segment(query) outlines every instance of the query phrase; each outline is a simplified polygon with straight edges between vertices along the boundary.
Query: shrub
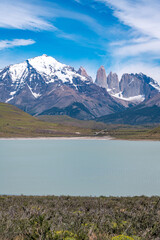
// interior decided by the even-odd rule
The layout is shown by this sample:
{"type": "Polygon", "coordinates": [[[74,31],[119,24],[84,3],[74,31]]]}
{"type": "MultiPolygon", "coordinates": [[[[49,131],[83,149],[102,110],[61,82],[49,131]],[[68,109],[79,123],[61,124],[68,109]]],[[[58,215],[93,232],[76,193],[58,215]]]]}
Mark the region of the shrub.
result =
{"type": "Polygon", "coordinates": [[[118,235],[120,236],[116,236],[111,239],[113,240],[135,240],[131,237],[123,235],[118,235]]]}

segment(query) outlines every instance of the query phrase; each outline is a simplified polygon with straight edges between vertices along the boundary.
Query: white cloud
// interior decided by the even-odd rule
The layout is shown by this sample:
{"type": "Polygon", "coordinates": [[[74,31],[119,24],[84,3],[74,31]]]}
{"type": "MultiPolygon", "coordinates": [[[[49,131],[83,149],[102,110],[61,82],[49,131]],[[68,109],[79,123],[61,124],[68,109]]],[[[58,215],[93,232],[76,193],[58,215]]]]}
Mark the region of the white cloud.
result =
{"type": "Polygon", "coordinates": [[[113,50],[113,53],[123,57],[130,56],[137,56],[142,54],[147,53],[157,56],[157,54],[160,54],[160,13],[159,15],[160,9],[160,1],[158,0],[129,0],[97,0],[98,2],[102,2],[113,9],[113,14],[124,24],[132,28],[132,33],[128,33],[129,40],[123,40],[119,42],[112,43],[111,46],[113,50]]]}
{"type": "MultiPolygon", "coordinates": [[[[15,0],[13,5],[13,0],[8,0],[4,1],[0,1],[0,27],[3,28],[7,28],[11,29],[11,28],[27,30],[53,30],[57,31],[60,30],[56,28],[51,22],[51,20],[53,20],[57,18],[61,18],[72,19],[78,21],[79,21],[85,25],[86,25],[93,31],[100,35],[104,34],[104,27],[98,23],[95,19],[85,14],[73,11],[70,11],[62,8],[57,5],[53,4],[48,5],[48,7],[44,7],[45,1],[37,2],[37,4],[35,4],[30,1],[27,2],[23,0],[15,0]],[[43,6],[40,5],[40,3],[43,3],[43,6]]],[[[77,3],[81,1],[77,0],[77,3]]]]}
{"type": "Polygon", "coordinates": [[[136,30],[140,31],[139,32],[154,38],[160,38],[160,24],[159,26],[160,16],[159,12],[160,10],[160,1],[158,0],[133,0],[102,0],[102,2],[106,2],[108,5],[112,7],[114,11],[114,15],[121,20],[124,24],[129,26],[136,30]]]}
{"type": "Polygon", "coordinates": [[[58,7],[53,9],[52,10],[52,17],[55,18],[63,18],[75,20],[80,22],[89,27],[92,31],[97,33],[99,35],[104,37],[105,35],[106,29],[93,18],[85,14],[73,11],[69,11],[65,9],[59,8],[58,7]]]}
{"type": "Polygon", "coordinates": [[[15,39],[11,41],[7,40],[1,40],[0,43],[0,50],[8,48],[11,48],[19,46],[24,46],[31,45],[35,43],[35,41],[31,39],[15,39]]]}
{"type": "Polygon", "coordinates": [[[43,7],[43,9],[40,5],[27,2],[28,1],[24,2],[19,0],[15,0],[14,2],[11,0],[6,0],[4,1],[0,1],[0,27],[3,28],[7,28],[11,29],[11,28],[15,29],[32,30],[45,30],[52,29],[56,30],[56,29],[50,22],[45,19],[50,16],[49,9],[43,7]]]}
{"type": "Polygon", "coordinates": [[[160,55],[160,40],[149,40],[149,41],[136,44],[125,44],[122,46],[114,49],[113,51],[114,55],[122,56],[125,57],[130,56],[136,56],[145,53],[154,55],[155,57],[160,55]]]}
{"type": "MultiPolygon", "coordinates": [[[[106,32],[105,28],[100,24],[94,18],[89,16],[86,14],[75,11],[71,11],[59,6],[54,3],[46,3],[45,1],[41,1],[35,0],[34,2],[30,0],[27,1],[23,0],[15,0],[13,5],[13,0],[7,0],[3,1],[0,1],[0,28],[17,29],[37,31],[40,30],[51,30],[56,32],[54,33],[58,36],[69,39],[75,41],[81,37],[74,33],[65,33],[62,26],[61,29],[57,28],[52,22],[59,18],[67,19],[71,19],[80,22],[89,28],[93,32],[94,32],[99,36],[104,37],[104,32],[106,32]]],[[[76,1],[80,3],[80,1],[76,0],[76,1]]],[[[90,41],[90,39],[87,40],[90,41]]]]}

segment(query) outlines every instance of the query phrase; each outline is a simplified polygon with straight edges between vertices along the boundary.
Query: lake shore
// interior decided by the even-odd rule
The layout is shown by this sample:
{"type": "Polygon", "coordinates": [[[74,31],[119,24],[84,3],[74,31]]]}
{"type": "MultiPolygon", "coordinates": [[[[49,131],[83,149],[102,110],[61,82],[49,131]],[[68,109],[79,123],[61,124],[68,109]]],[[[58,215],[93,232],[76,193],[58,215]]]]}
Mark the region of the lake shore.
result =
{"type": "Polygon", "coordinates": [[[148,141],[159,142],[160,140],[158,139],[150,139],[130,138],[131,139],[127,138],[126,139],[124,138],[117,138],[108,136],[98,137],[87,136],[83,137],[13,137],[3,138],[5,137],[0,138],[0,142],[2,140],[99,140],[108,141],[112,140],[125,141],[135,141],[139,142],[143,141],[148,142],[148,141]]]}
{"type": "Polygon", "coordinates": [[[17,137],[5,138],[0,138],[0,140],[114,140],[116,139],[109,136],[99,137],[86,136],[84,137],[26,137],[26,138],[24,137],[20,138],[22,137],[18,137],[16,138],[17,137]]]}

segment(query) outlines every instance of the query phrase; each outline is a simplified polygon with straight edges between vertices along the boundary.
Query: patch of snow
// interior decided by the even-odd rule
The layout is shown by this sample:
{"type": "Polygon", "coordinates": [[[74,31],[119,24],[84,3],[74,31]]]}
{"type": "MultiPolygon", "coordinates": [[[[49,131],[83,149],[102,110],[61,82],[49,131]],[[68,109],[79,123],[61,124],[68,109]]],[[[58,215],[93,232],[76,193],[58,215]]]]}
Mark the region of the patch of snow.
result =
{"type": "Polygon", "coordinates": [[[149,83],[149,84],[160,92],[160,87],[156,81],[152,82],[149,83]]]}
{"type": "Polygon", "coordinates": [[[4,79],[6,77],[7,73],[7,71],[3,74],[2,75],[2,79],[4,79]]]}
{"type": "Polygon", "coordinates": [[[12,80],[12,82],[20,81],[20,80],[22,77],[24,73],[27,68],[27,63],[25,62],[22,63],[13,65],[9,67],[9,73],[12,80]]]}
{"type": "Polygon", "coordinates": [[[10,92],[10,96],[11,94],[12,96],[16,94],[16,91],[12,91],[14,92],[10,92]]]}
{"type": "Polygon", "coordinates": [[[29,89],[34,97],[37,98],[41,96],[42,95],[38,93],[38,94],[32,91],[31,87],[27,84],[29,89]]]}
{"type": "Polygon", "coordinates": [[[143,102],[145,100],[145,96],[144,95],[140,95],[129,97],[127,98],[123,97],[122,92],[118,92],[120,93],[112,94],[110,95],[119,99],[122,99],[123,100],[132,102],[137,103],[143,102]]]}
{"type": "Polygon", "coordinates": [[[12,97],[5,101],[7,103],[13,99],[14,97],[15,96],[12,97]]]}
{"type": "Polygon", "coordinates": [[[48,75],[53,75],[54,71],[56,70],[60,70],[67,66],[68,65],[63,64],[59,62],[55,59],[52,57],[50,57],[46,55],[41,55],[43,56],[36,57],[28,60],[29,64],[34,68],[40,73],[42,73],[48,75]]]}
{"type": "Polygon", "coordinates": [[[133,79],[129,82],[129,86],[133,81],[134,83],[134,78],[131,78],[133,79]]]}
{"type": "Polygon", "coordinates": [[[13,99],[15,94],[16,94],[16,91],[12,91],[14,92],[10,92],[10,95],[13,96],[5,101],[7,103],[13,99]]]}
{"type": "Polygon", "coordinates": [[[111,92],[112,90],[113,89],[107,88],[107,92],[111,92]]]}

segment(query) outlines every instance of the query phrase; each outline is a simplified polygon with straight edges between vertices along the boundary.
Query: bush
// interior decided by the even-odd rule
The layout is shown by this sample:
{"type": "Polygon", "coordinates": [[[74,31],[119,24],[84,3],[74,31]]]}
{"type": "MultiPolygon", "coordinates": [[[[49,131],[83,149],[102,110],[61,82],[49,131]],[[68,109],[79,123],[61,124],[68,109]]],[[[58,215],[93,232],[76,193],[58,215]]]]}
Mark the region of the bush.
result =
{"type": "Polygon", "coordinates": [[[118,235],[120,236],[113,237],[112,240],[135,240],[131,237],[123,235],[118,235]]]}

